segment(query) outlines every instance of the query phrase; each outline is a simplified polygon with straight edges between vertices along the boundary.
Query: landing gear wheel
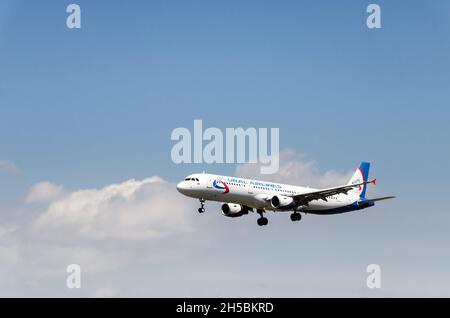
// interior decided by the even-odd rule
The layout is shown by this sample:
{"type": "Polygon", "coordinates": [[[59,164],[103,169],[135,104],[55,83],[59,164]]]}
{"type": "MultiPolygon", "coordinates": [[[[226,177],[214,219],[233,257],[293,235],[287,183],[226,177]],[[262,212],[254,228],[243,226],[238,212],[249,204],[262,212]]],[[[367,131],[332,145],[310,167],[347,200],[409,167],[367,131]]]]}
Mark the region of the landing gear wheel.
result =
{"type": "Polygon", "coordinates": [[[205,200],[203,199],[199,199],[201,207],[198,209],[199,214],[200,213],[204,213],[205,211],[204,204],[205,206],[205,200]]]}
{"type": "Polygon", "coordinates": [[[264,217],[262,217],[257,220],[257,224],[260,226],[264,226],[268,224],[268,219],[264,217]]]}
{"type": "Polygon", "coordinates": [[[301,214],[296,212],[290,215],[291,221],[300,221],[301,219],[301,214]]]}
{"type": "Polygon", "coordinates": [[[268,219],[263,216],[264,210],[257,209],[257,213],[261,216],[260,217],[257,221],[257,223],[259,226],[263,226],[268,224],[268,219]]]}

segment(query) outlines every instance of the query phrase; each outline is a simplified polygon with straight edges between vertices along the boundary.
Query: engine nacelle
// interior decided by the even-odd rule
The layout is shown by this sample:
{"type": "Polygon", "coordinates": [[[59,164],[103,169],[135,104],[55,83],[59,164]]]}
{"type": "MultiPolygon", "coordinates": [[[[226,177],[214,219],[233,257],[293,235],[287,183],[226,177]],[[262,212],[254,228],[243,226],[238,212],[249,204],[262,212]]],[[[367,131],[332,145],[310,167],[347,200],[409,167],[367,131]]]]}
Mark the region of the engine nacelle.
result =
{"type": "Polygon", "coordinates": [[[248,214],[248,208],[245,206],[240,205],[238,204],[228,203],[224,203],[221,208],[224,215],[228,217],[239,217],[245,214],[248,214]]]}
{"type": "Polygon", "coordinates": [[[294,200],[292,197],[282,196],[280,196],[276,195],[278,196],[273,196],[271,199],[271,204],[273,208],[278,209],[290,209],[295,207],[294,200]]]}

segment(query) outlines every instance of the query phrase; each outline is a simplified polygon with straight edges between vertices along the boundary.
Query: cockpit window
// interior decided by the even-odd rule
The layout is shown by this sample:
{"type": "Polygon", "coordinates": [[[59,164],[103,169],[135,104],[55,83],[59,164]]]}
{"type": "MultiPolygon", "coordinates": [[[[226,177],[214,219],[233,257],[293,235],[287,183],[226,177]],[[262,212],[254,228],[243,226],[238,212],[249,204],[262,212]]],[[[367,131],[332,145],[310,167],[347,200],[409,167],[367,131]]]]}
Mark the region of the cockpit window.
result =
{"type": "Polygon", "coordinates": [[[199,182],[199,179],[197,178],[187,178],[183,181],[195,181],[199,182]]]}

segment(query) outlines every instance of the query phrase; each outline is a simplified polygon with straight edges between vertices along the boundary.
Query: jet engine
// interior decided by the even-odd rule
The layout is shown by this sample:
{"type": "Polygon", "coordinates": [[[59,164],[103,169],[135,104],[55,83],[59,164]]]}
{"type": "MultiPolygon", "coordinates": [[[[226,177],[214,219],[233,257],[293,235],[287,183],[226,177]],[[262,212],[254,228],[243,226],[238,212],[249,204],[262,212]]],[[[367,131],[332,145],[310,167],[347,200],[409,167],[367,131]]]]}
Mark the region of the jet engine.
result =
{"type": "Polygon", "coordinates": [[[242,205],[230,203],[224,203],[221,208],[224,216],[231,217],[239,217],[245,214],[248,214],[248,207],[242,205]]]}
{"type": "Polygon", "coordinates": [[[271,198],[271,204],[273,208],[278,209],[290,209],[295,207],[294,200],[292,197],[282,196],[280,196],[276,195],[271,198]]]}

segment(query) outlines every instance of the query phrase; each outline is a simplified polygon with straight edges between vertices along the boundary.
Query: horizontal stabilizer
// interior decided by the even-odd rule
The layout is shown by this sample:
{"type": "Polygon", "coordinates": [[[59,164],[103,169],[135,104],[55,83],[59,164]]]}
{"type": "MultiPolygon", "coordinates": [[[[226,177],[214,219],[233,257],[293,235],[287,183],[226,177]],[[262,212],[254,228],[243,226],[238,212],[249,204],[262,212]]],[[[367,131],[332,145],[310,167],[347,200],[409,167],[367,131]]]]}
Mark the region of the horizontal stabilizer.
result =
{"type": "Polygon", "coordinates": [[[388,197],[383,197],[371,199],[369,199],[358,201],[361,202],[373,202],[385,200],[389,199],[396,198],[395,196],[386,196],[388,197]]]}

